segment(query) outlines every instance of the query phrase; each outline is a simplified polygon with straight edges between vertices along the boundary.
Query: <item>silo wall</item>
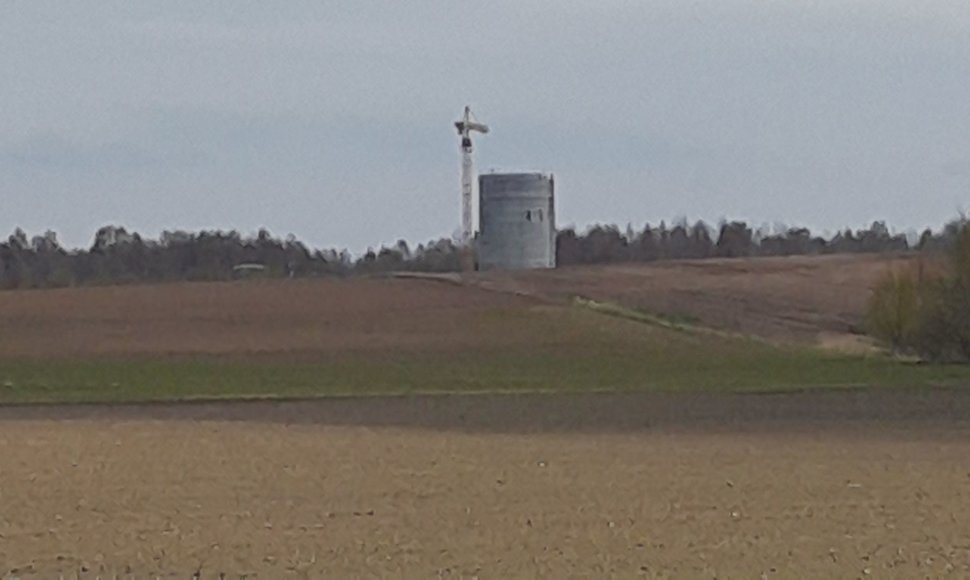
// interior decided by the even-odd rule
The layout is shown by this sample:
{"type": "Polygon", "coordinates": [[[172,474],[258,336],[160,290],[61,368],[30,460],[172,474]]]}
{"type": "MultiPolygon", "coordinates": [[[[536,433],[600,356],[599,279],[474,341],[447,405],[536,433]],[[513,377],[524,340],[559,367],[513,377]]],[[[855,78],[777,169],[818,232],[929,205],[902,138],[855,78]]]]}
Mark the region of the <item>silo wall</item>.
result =
{"type": "Polygon", "coordinates": [[[477,245],[479,270],[555,268],[555,245],[556,241],[554,179],[551,175],[533,173],[493,174],[479,175],[479,199],[480,233],[477,245]]]}

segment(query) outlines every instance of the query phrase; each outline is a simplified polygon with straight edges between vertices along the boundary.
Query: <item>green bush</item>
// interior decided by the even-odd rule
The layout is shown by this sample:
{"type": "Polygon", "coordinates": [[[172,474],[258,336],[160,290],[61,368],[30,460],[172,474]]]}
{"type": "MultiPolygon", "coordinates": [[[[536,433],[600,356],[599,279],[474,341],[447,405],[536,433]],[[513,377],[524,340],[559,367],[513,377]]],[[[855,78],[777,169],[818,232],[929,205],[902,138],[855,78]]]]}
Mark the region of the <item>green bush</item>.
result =
{"type": "Polygon", "coordinates": [[[915,354],[929,360],[946,361],[970,361],[970,224],[964,223],[949,250],[948,259],[941,269],[931,267],[922,259],[913,267],[899,271],[890,271],[877,283],[869,300],[866,313],[866,324],[870,334],[890,346],[894,351],[915,354]]]}
{"type": "Polygon", "coordinates": [[[866,323],[870,333],[899,350],[911,347],[916,340],[919,326],[919,300],[917,295],[920,290],[917,278],[910,271],[900,272],[890,271],[879,281],[870,298],[866,314],[866,323]]]}

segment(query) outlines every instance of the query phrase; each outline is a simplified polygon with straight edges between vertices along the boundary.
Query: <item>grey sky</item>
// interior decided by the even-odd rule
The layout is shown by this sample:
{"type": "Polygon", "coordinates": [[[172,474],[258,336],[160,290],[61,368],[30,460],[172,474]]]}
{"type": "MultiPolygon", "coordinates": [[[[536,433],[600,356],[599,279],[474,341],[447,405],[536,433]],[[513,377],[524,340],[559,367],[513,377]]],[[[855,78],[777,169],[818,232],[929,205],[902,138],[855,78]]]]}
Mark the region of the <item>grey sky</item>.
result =
{"type": "Polygon", "coordinates": [[[560,224],[655,222],[685,215],[693,219],[743,218],[754,224],[788,222],[829,230],[885,219],[899,229],[941,225],[970,201],[970,4],[963,0],[700,1],[570,0],[253,1],[5,0],[0,5],[0,231],[56,229],[68,245],[88,245],[96,227],[113,222],[153,236],[163,229],[233,228],[249,233],[264,225],[277,234],[293,233],[314,245],[362,248],[403,238],[416,242],[454,233],[459,221],[457,142],[451,125],[467,102],[494,131],[477,143],[478,168],[545,170],[557,173],[560,224]]]}

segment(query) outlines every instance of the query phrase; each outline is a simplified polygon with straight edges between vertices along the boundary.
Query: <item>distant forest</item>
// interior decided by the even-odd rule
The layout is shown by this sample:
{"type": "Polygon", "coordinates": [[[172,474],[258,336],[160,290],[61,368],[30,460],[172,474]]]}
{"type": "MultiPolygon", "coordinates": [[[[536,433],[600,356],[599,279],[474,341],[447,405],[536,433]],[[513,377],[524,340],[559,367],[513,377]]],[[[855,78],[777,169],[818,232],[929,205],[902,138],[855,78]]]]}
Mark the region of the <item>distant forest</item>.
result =
{"type": "MultiPolygon", "coordinates": [[[[106,226],[98,230],[89,249],[67,249],[61,246],[54,231],[31,237],[18,228],[0,247],[0,288],[16,289],[179,281],[230,280],[241,276],[294,277],[344,276],[397,271],[439,272],[460,271],[461,263],[459,247],[447,238],[411,247],[404,241],[355,257],[345,251],[312,249],[290,235],[282,240],[261,229],[255,236],[244,236],[234,231],[164,232],[157,240],[145,238],[122,227],[106,226]]],[[[557,259],[560,266],[730,257],[862,253],[936,252],[948,246],[959,233],[962,221],[954,221],[937,232],[926,230],[917,240],[891,231],[883,222],[875,222],[867,229],[841,231],[828,239],[812,234],[808,229],[776,227],[772,232],[752,228],[744,222],[730,221],[713,228],[701,221],[690,225],[684,220],[673,225],[645,226],[642,230],[596,225],[581,233],[570,227],[557,232],[557,259]]]]}

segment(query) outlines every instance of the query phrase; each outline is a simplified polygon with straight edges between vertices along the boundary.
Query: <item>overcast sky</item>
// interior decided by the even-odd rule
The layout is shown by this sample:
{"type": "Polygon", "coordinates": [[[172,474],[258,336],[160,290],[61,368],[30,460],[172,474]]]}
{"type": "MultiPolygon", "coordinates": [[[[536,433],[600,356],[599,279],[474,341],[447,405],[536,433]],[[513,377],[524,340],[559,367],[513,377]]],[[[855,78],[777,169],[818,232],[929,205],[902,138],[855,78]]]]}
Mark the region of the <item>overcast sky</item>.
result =
{"type": "Polygon", "coordinates": [[[354,251],[403,238],[415,242],[453,234],[459,225],[459,156],[452,124],[467,102],[494,131],[476,142],[478,169],[553,171],[557,176],[559,225],[694,219],[741,218],[754,224],[784,222],[831,230],[885,219],[899,230],[939,225],[970,205],[970,3],[965,0],[663,1],[633,0],[407,0],[291,0],[280,2],[229,0],[3,0],[0,11],[0,232],[57,230],[66,245],[88,245],[97,227],[113,222],[152,236],[164,229],[218,228],[294,234],[314,245],[348,247],[354,251]]]}

